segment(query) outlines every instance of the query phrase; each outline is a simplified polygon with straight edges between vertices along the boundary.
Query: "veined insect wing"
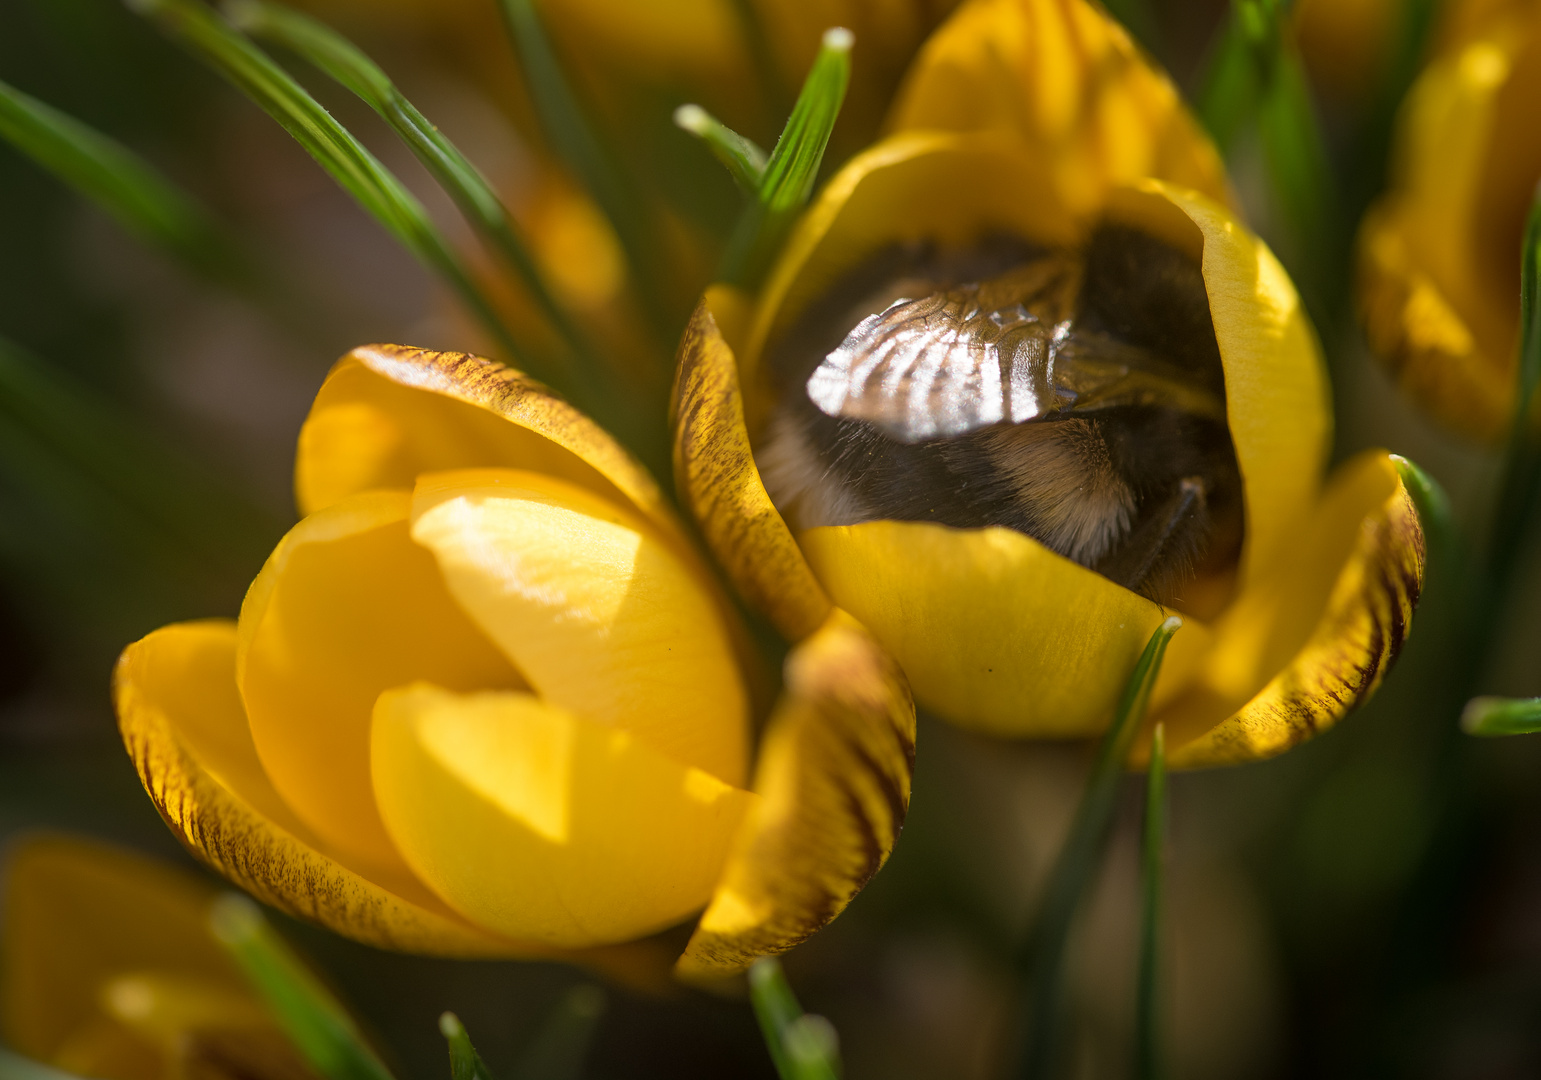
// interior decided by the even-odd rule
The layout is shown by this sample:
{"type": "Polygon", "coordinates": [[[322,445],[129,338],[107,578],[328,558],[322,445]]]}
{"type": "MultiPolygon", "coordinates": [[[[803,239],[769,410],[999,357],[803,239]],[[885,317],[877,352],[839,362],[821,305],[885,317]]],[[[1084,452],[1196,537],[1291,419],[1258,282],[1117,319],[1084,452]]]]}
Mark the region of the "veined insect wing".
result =
{"type": "Polygon", "coordinates": [[[1079,328],[1072,314],[1082,279],[1082,260],[1066,253],[1037,257],[994,278],[952,287],[918,298],[902,298],[860,321],[814,370],[807,383],[808,398],[827,416],[869,422],[889,437],[905,444],[954,437],[1007,421],[1016,423],[1122,405],[1164,406],[1215,419],[1224,419],[1224,400],[1186,378],[1183,371],[1151,351],[1104,332],[1079,328]]]}

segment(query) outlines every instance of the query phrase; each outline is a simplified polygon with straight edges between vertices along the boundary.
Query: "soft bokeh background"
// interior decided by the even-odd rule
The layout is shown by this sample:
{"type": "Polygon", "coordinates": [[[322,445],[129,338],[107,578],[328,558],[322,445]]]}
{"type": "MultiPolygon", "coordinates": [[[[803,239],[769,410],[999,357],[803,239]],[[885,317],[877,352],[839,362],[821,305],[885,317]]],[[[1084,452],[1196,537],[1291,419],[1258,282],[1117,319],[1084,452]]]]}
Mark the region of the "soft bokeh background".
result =
{"type": "MultiPolygon", "coordinates": [[[[0,840],[37,829],[81,830],[190,865],[145,798],[117,736],[106,689],[122,644],[172,619],[235,613],[245,587],[294,515],[289,488],[294,436],[331,361],[356,343],[388,340],[445,349],[486,347],[444,294],[271,121],[113,0],[7,0],[0,8],[0,78],[124,140],[204,199],[269,263],[295,299],[277,311],[190,277],[4,146],[0,150],[0,371],[10,391],[0,397],[0,840]],[[89,424],[23,405],[63,394],[101,406],[89,424]],[[100,447],[133,482],[100,472],[100,447]],[[22,397],[18,370],[46,378],[22,397]]],[[[1435,631],[1443,584],[1436,576],[1399,669],[1370,707],[1335,731],[1269,763],[1173,778],[1169,900],[1173,1075],[1190,1080],[1251,1077],[1521,1078],[1541,1073],[1541,737],[1476,741],[1457,733],[1445,660],[1457,645],[1435,631]]],[[[991,743],[922,718],[912,814],[891,863],[830,929],[788,957],[787,970],[806,1007],[835,1021],[851,1078],[996,1078],[1012,1055],[1019,979],[1009,960],[1080,793],[1087,747],[991,743]]],[[[411,5],[329,4],[324,8],[496,182],[527,222],[546,213],[553,250],[615,243],[543,175],[512,61],[487,4],[461,0],[425,17],[411,5]]],[[[493,1069],[509,1073],[549,1012],[584,975],[556,965],[435,962],[385,955],[281,919],[393,1055],[401,1079],[447,1075],[438,1012],[457,1010],[493,1069]]],[[[659,1001],[611,988],[585,1077],[748,1077],[773,1075],[746,1003],[687,993],[659,1001]]],[[[1132,783],[1111,854],[1071,947],[1076,1075],[1125,1076],[1133,1014],[1139,785],[1132,783]]],[[[1319,314],[1336,381],[1340,455],[1381,444],[1415,459],[1447,485],[1463,523],[1481,522],[1495,485],[1496,457],[1454,442],[1420,418],[1365,355],[1340,281],[1319,314]]],[[[1353,219],[1378,180],[1361,160],[1378,52],[1398,0],[1300,0],[1300,34],[1353,219]]],[[[1518,695],[1541,694],[1541,544],[1533,544],[1477,690],[1518,695]]],[[[1218,0],[1156,1],[1152,48],[1190,91],[1225,8],[1218,0]]],[[[694,236],[732,217],[733,191],[704,152],[677,133],[663,158],[643,163],[694,205],[694,236]]],[[[305,83],[421,196],[453,238],[468,239],[446,200],[364,106],[305,72],[305,83]]],[[[1259,228],[1291,255],[1269,201],[1259,149],[1244,142],[1233,156],[1234,179],[1259,228]]],[[[603,272],[570,288],[611,289],[603,272]]]]}

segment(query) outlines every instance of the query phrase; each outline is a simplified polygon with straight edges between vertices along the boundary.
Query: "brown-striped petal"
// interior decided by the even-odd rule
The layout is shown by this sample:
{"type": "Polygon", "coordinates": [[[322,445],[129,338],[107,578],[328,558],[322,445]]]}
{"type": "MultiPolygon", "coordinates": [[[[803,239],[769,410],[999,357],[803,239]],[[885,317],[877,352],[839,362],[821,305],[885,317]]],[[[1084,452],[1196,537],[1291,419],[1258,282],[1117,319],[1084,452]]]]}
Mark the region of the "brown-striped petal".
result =
{"type": "Polygon", "coordinates": [[[1330,485],[1317,516],[1303,531],[1298,556],[1256,605],[1245,604],[1217,629],[1218,644],[1208,672],[1209,686],[1159,711],[1153,719],[1166,722],[1172,766],[1187,768],[1241,763],[1273,756],[1329,728],[1375,692],[1402,647],[1421,591],[1425,568],[1425,539],[1421,520],[1389,454],[1370,450],[1340,467],[1330,485]],[[1247,669],[1263,671],[1265,682],[1238,708],[1224,705],[1228,681],[1247,679],[1247,669]]]}
{"type": "Polygon", "coordinates": [[[232,621],[213,620],[169,625],[128,647],[119,662],[113,682],[121,732],[144,786],[169,826],[200,859],[262,901],[363,943],[394,950],[453,957],[540,955],[541,950],[506,940],[473,927],[444,907],[415,879],[379,881],[365,877],[325,852],[274,790],[257,758],[235,682],[236,627],[232,621]]]}
{"type": "Polygon", "coordinates": [[[723,324],[740,324],[745,314],[743,297],[728,288],[714,286],[699,303],[681,342],[673,406],[675,480],[682,500],[700,525],[703,536],[736,588],[753,607],[767,615],[785,637],[797,641],[814,631],[829,615],[830,604],[788,528],[768,496],[754,461],[745,422],[742,394],[734,351],[723,334],[723,324]]]}
{"type": "Polygon", "coordinates": [[[550,475],[584,486],[606,498],[633,505],[683,545],[680,527],[652,476],[600,426],[539,383],[499,363],[474,355],[379,344],[357,347],[336,364],[318,394],[300,435],[295,476],[297,502],[307,515],[360,491],[382,488],[411,489],[419,473],[478,467],[519,468],[550,475]]]}
{"type": "Polygon", "coordinates": [[[909,805],[914,759],[915,713],[909,689],[896,664],[858,623],[838,610],[787,658],[785,693],[766,730],[753,788],[762,798],[746,815],[712,900],[676,968],[682,979],[701,980],[739,973],[760,956],[782,953],[804,940],[837,916],[885,861],[897,838],[909,805]]]}

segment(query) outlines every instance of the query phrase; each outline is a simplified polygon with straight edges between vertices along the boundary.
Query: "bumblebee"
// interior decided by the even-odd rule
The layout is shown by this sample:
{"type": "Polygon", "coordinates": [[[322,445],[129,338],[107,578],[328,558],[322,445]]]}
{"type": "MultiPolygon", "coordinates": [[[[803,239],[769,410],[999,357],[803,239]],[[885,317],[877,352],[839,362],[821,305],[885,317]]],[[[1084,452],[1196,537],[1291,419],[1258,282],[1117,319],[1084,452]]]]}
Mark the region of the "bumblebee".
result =
{"type": "Polygon", "coordinates": [[[1190,256],[1137,229],[1105,224],[1078,250],[1053,250],[998,236],[959,253],[921,244],[892,248],[867,261],[816,304],[766,353],[778,400],[755,455],[771,498],[795,530],[883,519],[932,522],[960,528],[1009,527],[1159,603],[1183,606],[1196,579],[1221,580],[1234,569],[1243,537],[1241,482],[1225,413],[1224,375],[1199,265],[1190,256]]]}

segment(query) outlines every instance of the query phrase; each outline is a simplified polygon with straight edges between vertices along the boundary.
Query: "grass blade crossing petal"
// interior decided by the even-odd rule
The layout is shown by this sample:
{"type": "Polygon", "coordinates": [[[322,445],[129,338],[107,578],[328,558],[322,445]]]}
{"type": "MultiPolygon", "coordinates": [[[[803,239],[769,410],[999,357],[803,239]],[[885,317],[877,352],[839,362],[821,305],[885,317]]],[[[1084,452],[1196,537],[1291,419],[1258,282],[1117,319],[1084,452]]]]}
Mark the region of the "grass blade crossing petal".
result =
{"type": "Polygon", "coordinates": [[[1139,725],[1145,714],[1167,645],[1183,622],[1173,615],[1156,629],[1130,675],[1109,727],[1099,747],[1077,811],[1049,879],[1033,931],[1022,957],[1030,973],[1029,1042],[1022,1075],[1032,1080],[1047,1080],[1052,1074],[1057,1044],[1063,960],[1073,917],[1110,833],[1121,776],[1139,725]]]}
{"type": "Polygon", "coordinates": [[[1161,928],[1164,886],[1164,849],[1167,827],[1166,779],[1164,725],[1157,724],[1153,733],[1147,781],[1145,811],[1142,840],[1142,908],[1138,979],[1137,983],[1136,1076],[1141,1080],[1156,1080],[1165,1075],[1160,1025],[1164,1012],[1161,973],[1161,928]]]}
{"type": "Polygon", "coordinates": [[[333,998],[268,924],[255,904],[245,897],[231,892],[214,902],[210,912],[210,925],[216,939],[225,947],[274,1014],[282,1028],[313,1067],[328,1080],[393,1080],[390,1073],[364,1042],[362,1036],[342,1006],[333,998]]]}

